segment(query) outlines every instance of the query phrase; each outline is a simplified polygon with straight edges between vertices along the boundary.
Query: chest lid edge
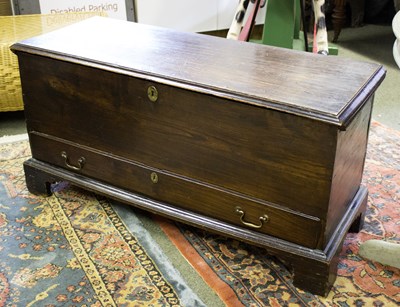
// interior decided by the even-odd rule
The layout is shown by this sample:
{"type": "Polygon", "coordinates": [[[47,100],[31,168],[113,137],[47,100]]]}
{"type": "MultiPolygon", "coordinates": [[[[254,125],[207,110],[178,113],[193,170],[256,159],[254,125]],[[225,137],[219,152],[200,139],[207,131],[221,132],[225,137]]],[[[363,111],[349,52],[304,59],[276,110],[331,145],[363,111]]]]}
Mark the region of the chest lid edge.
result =
{"type": "Polygon", "coordinates": [[[352,61],[353,60],[331,56],[327,57],[252,43],[234,41],[202,34],[188,33],[101,17],[94,17],[64,28],[14,44],[11,48],[14,52],[25,52],[96,67],[130,75],[141,76],[148,79],[235,100],[242,102],[324,121],[340,126],[346,125],[356,111],[365,101],[364,97],[374,91],[383,79],[384,73],[382,66],[376,64],[352,61]]]}

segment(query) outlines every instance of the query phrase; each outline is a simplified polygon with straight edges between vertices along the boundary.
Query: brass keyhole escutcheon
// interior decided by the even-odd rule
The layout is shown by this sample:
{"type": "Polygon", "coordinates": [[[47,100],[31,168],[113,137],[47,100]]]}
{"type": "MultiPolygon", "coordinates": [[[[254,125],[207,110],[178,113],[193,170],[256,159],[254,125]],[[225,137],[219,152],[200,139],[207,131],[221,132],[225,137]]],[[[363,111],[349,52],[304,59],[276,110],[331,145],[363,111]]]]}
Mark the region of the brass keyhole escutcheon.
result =
{"type": "Polygon", "coordinates": [[[150,176],[150,178],[152,182],[153,184],[154,182],[154,184],[158,182],[158,177],[157,173],[153,172],[152,172],[150,176]]]}
{"type": "Polygon", "coordinates": [[[151,102],[156,102],[158,98],[158,91],[156,87],[154,86],[149,86],[147,90],[148,97],[151,102]]]}

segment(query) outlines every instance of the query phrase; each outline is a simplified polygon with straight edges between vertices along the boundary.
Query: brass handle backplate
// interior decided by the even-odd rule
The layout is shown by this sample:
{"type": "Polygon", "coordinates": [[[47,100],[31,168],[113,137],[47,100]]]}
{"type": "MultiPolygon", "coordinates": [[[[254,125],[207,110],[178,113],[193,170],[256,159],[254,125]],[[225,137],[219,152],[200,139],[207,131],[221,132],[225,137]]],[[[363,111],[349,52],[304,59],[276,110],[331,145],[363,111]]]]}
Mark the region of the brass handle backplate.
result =
{"type": "Polygon", "coordinates": [[[149,86],[147,90],[147,94],[150,101],[152,102],[156,102],[158,99],[158,91],[156,87],[154,86],[149,86]]]}
{"type": "Polygon", "coordinates": [[[235,209],[235,213],[239,215],[241,223],[249,227],[258,229],[262,227],[264,224],[268,222],[269,218],[267,214],[265,214],[259,217],[260,224],[255,224],[250,222],[246,222],[244,219],[245,217],[245,213],[241,207],[237,206],[235,209]]]}
{"type": "Polygon", "coordinates": [[[61,152],[61,157],[65,158],[64,159],[65,166],[66,166],[70,169],[79,171],[80,170],[82,169],[86,161],[84,157],[80,157],[77,162],[78,162],[78,166],[73,166],[75,165],[70,164],[69,158],[66,152],[64,151],[61,152]]]}

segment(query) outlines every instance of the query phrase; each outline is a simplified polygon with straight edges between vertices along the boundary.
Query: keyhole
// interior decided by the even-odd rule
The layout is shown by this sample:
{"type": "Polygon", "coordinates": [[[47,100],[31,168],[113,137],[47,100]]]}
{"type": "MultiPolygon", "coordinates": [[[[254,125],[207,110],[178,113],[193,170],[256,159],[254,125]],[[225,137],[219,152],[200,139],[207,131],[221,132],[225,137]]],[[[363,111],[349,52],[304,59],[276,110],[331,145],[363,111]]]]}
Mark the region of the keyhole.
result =
{"type": "Polygon", "coordinates": [[[158,91],[156,87],[154,86],[149,86],[147,92],[149,100],[153,102],[156,102],[158,98],[158,91]]]}
{"type": "Polygon", "coordinates": [[[150,176],[151,180],[154,184],[158,182],[158,177],[157,173],[153,172],[152,172],[150,176]]]}

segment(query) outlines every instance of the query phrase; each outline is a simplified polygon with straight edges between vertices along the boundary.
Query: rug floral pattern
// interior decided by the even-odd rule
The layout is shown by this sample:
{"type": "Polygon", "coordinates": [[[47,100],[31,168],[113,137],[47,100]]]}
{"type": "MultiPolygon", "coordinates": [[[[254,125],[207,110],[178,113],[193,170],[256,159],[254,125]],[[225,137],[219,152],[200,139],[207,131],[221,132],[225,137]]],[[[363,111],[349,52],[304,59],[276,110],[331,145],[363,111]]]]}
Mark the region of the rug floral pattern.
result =
{"type": "Polygon", "coordinates": [[[160,272],[158,268],[133,235],[129,232],[124,223],[116,213],[108,200],[76,188],[70,188],[47,198],[31,195],[26,189],[22,167],[22,163],[30,154],[27,141],[0,146],[0,157],[1,178],[0,195],[0,306],[130,306],[134,305],[155,306],[180,306],[180,300],[175,290],[160,272]]]}

